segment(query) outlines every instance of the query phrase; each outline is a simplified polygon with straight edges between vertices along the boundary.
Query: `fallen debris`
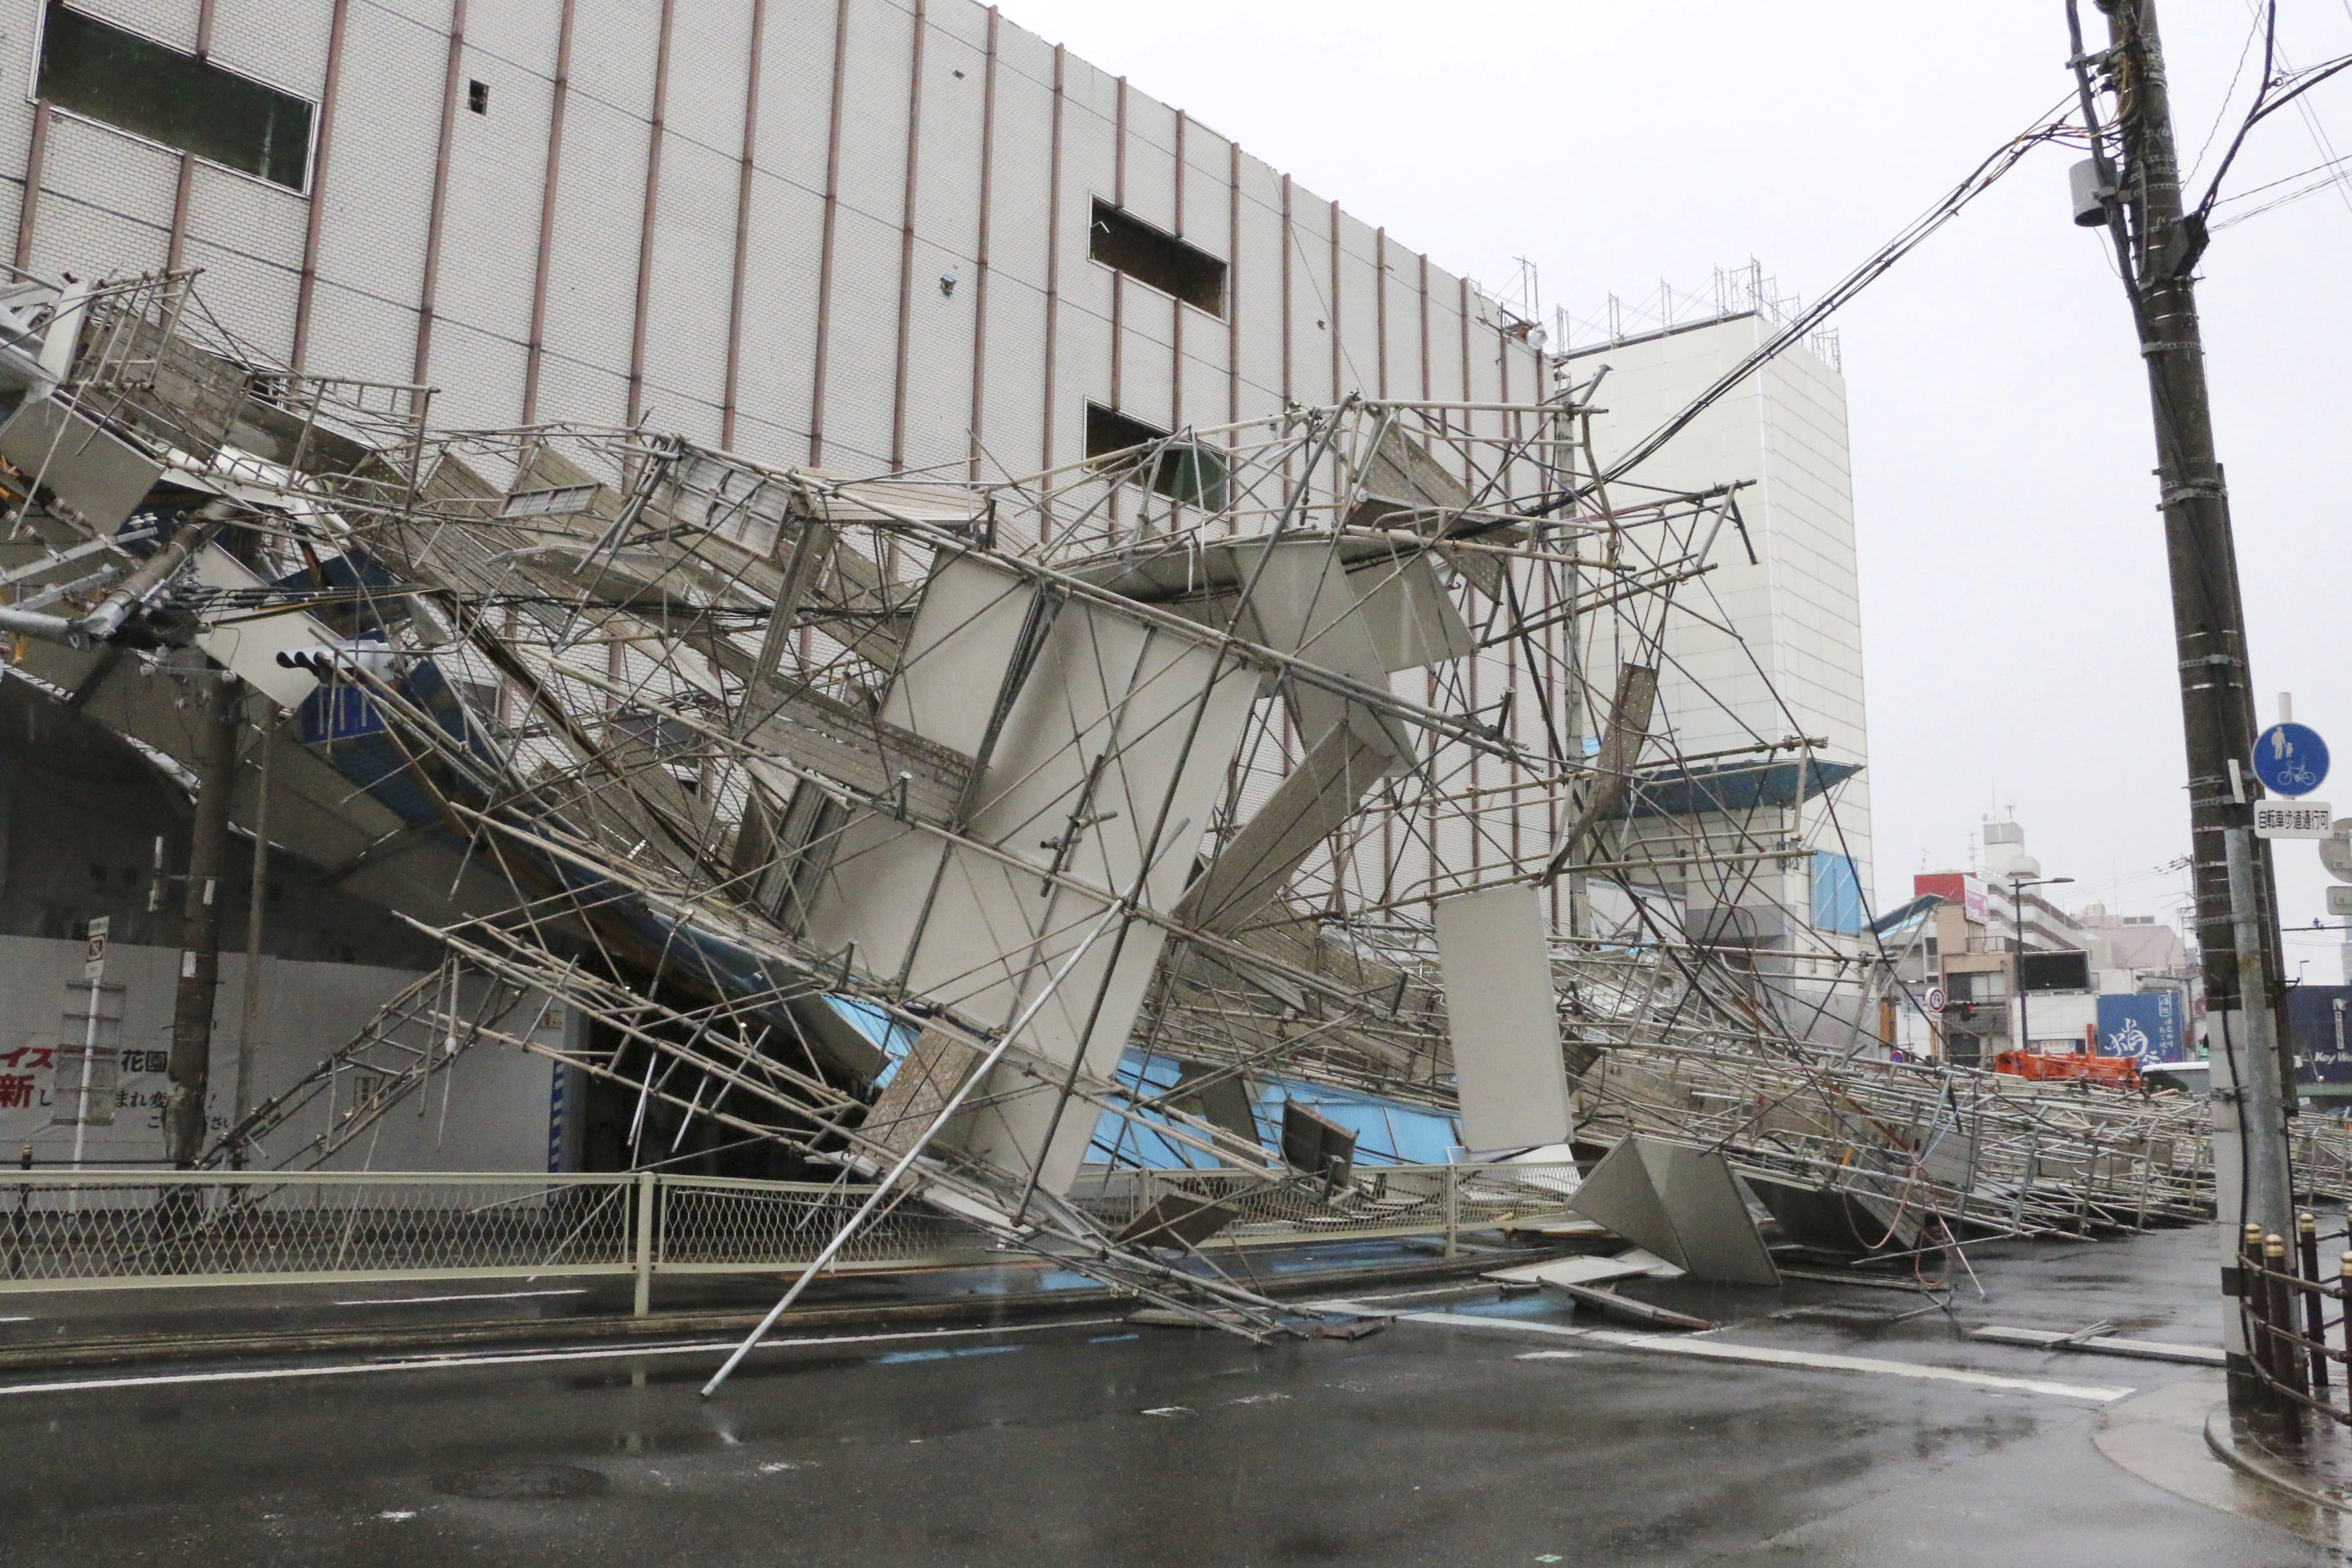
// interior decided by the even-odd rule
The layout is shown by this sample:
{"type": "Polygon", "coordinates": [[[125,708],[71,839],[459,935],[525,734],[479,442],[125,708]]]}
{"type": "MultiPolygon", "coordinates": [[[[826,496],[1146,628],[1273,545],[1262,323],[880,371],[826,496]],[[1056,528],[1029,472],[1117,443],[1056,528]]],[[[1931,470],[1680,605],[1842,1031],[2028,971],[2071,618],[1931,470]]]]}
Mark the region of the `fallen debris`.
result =
{"type": "Polygon", "coordinates": [[[1970,1340],[2048,1350],[2062,1350],[2204,1365],[2225,1365],[2225,1354],[2220,1347],[2186,1344],[2118,1337],[2101,1333],[2088,1335],[2003,1326],[1985,1326],[1970,1331],[1970,1340]]]}

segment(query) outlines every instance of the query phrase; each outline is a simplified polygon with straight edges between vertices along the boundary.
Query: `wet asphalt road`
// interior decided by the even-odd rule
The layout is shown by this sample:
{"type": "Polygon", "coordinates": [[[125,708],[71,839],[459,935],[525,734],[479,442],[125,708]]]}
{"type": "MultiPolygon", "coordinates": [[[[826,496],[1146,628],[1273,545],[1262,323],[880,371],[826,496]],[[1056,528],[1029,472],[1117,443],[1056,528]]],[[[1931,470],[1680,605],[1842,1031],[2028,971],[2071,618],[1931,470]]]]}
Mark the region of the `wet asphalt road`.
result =
{"type": "MultiPolygon", "coordinates": [[[[712,1403],[695,1397],[716,1352],[232,1381],[154,1383],[162,1369],[49,1376],[102,1385],[0,1395],[0,1563],[10,1564],[1736,1564],[2275,1565],[2340,1561],[2283,1531],[2178,1498],[2117,1469],[2090,1444],[2101,1406],[2087,1400],[1855,1373],[1704,1362],[1517,1332],[1406,1322],[1368,1339],[1255,1348],[1216,1334],[1106,1323],[792,1348],[761,1355],[712,1403]]],[[[1998,1249],[1978,1262],[1991,1301],[1957,1301],[1958,1322],[2075,1328],[2105,1317],[2126,1334],[2211,1343],[2213,1242],[2205,1230],[1998,1249]]],[[[1651,1286],[1655,1299],[1723,1318],[1725,1341],[2150,1390],[2189,1373],[2163,1364],[2030,1353],[1963,1342],[1943,1314],[1892,1322],[1920,1303],[1910,1295],[1793,1281],[1784,1293],[1651,1286]]],[[[1484,1288],[1396,1304],[1517,1321],[1586,1325],[1551,1294],[1503,1301],[1484,1288]]]]}

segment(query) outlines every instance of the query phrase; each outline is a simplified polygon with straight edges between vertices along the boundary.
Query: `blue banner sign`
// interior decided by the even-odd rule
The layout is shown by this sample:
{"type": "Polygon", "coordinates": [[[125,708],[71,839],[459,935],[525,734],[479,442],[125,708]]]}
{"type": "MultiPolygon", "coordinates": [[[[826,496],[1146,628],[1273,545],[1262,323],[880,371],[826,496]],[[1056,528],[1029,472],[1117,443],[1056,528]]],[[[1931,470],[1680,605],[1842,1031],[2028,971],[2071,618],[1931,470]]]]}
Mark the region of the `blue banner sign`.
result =
{"type": "Polygon", "coordinates": [[[2305,985],[2293,988],[2287,995],[2288,1019],[2293,1052],[2297,1061],[2296,1081],[2308,1084],[2352,1083],[2352,1047],[2347,1047],[2347,1005],[2352,1005],[2352,988],[2305,985]]]}
{"type": "Polygon", "coordinates": [[[2133,1057],[2148,1063],[2182,1061],[2185,1056],[2181,995],[2178,991],[2168,989],[2150,992],[2101,994],[2097,998],[2097,1025],[2101,1050],[2104,1054],[2133,1057]]]}

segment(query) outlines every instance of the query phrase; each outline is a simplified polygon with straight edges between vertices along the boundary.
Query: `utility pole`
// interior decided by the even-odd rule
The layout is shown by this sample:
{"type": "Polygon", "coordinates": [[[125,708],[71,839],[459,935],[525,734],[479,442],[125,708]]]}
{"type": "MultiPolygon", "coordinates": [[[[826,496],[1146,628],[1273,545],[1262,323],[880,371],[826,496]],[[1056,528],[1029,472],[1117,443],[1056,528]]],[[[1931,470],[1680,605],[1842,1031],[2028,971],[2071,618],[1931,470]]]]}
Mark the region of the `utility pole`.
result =
{"type": "Polygon", "coordinates": [[[2022,960],[2027,949],[2025,936],[2026,910],[2024,898],[2027,888],[2073,883],[2072,877],[2038,878],[2031,879],[2011,875],[2012,952],[2011,986],[2015,995],[2018,1012],[2018,1031],[2014,1049],[2021,1054],[2032,1051],[2027,998],[2022,960]]]}
{"type": "Polygon", "coordinates": [[[165,1116],[168,1156],[177,1168],[192,1168],[202,1150],[205,1134],[215,1003],[218,982],[222,873],[227,848],[230,798],[235,785],[237,739],[241,727],[241,684],[225,671],[206,667],[194,678],[201,695],[196,702],[198,781],[188,873],[184,891],[182,953],[168,1063],[169,1092],[165,1116]]]}
{"type": "MultiPolygon", "coordinates": [[[[2088,173],[2095,188],[2078,196],[2076,222],[2109,230],[2130,301],[2150,388],[2172,599],[2190,798],[2196,918],[2214,1064],[2216,1153],[2225,1281],[2232,1280],[2242,1223],[2258,1224],[2265,1235],[2294,1236],[2286,1120],[2293,1107],[2284,1057],[2279,931],[2268,846],[2252,836],[2254,713],[2236,561],[2222,468],[2216,458],[2192,277],[2207,240],[2203,222],[2184,204],[2154,0],[2095,0],[2107,23],[2107,48],[2095,55],[2084,50],[2077,0],[2068,0],[2068,16],[2083,109],[2095,133],[2088,173]],[[2113,125],[2097,135],[2096,98],[2112,92],[2113,125]]],[[[2231,1410],[2248,1413],[2270,1403],[2247,1354],[2239,1312],[2224,1312],[2231,1410]]]]}

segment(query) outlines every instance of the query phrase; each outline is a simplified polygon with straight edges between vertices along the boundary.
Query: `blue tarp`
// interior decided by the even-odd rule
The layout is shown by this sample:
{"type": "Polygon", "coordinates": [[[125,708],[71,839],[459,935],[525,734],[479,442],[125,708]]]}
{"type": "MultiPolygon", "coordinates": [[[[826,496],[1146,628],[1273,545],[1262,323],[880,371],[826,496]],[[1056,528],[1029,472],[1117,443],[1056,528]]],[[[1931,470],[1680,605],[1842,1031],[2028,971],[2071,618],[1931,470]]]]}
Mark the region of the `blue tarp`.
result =
{"type": "MultiPolygon", "coordinates": [[[[1356,1135],[1359,1164],[1444,1164],[1461,1139],[1453,1118],[1442,1113],[1328,1087],[1253,1074],[1248,1079],[1260,1144],[1270,1151],[1277,1145],[1285,1102],[1293,1099],[1356,1135]]],[[[1143,1126],[1106,1110],[1097,1120],[1090,1158],[1155,1169],[1210,1168],[1219,1163],[1207,1155],[1150,1130],[1148,1124],[1161,1119],[1146,1113],[1143,1126]]],[[[1119,1079],[1150,1094],[1165,1094],[1176,1087],[1182,1065],[1171,1058],[1129,1050],[1121,1060],[1119,1079]]]]}

